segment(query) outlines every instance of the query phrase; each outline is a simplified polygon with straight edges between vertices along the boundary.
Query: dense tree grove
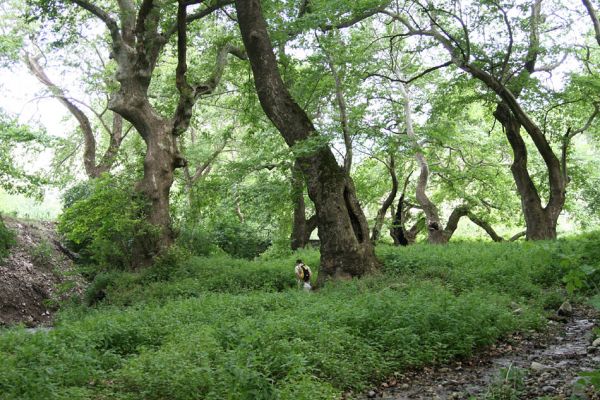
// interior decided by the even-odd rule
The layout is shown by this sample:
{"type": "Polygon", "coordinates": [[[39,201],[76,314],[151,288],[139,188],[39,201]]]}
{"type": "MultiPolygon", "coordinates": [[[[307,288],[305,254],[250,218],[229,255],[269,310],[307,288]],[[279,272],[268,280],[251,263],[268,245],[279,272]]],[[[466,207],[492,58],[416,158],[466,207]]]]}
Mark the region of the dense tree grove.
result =
{"type": "Polygon", "coordinates": [[[175,245],[201,255],[219,249],[249,259],[264,251],[285,252],[318,243],[321,257],[319,281],[363,276],[380,268],[373,247],[381,241],[405,246],[424,239],[432,244],[448,243],[460,227],[494,241],[555,239],[560,232],[595,226],[600,219],[600,170],[597,165],[600,141],[600,27],[597,14],[600,4],[593,0],[464,1],[378,0],[342,1],[314,0],[277,1],[271,0],[10,0],[1,8],[0,43],[4,71],[28,70],[33,84],[39,81],[42,95],[60,103],[71,117],[63,132],[44,131],[5,112],[0,113],[0,184],[4,190],[39,194],[44,184],[65,187],[61,230],[78,252],[95,254],[95,261],[127,268],[145,267],[175,245]],[[53,152],[51,171],[40,173],[17,156],[35,150],[53,152]]]}

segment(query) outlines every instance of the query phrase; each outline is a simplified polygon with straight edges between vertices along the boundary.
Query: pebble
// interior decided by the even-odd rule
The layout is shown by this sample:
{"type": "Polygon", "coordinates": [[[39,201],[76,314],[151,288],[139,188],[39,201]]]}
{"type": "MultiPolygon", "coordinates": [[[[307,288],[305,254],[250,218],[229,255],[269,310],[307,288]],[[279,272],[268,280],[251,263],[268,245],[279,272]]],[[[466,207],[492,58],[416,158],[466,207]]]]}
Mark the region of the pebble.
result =
{"type": "Polygon", "coordinates": [[[376,392],[372,390],[370,390],[367,395],[369,399],[370,398],[375,398],[376,394],[376,392]]]}
{"type": "Polygon", "coordinates": [[[594,348],[600,347],[600,338],[596,338],[592,343],[592,347],[596,347],[594,348]]]}
{"type": "Polygon", "coordinates": [[[542,389],[543,392],[549,394],[554,393],[556,392],[556,388],[553,386],[552,386],[546,385],[548,386],[543,386],[542,389]]]}
{"type": "Polygon", "coordinates": [[[535,361],[531,363],[530,369],[534,371],[540,371],[548,369],[548,367],[538,362],[535,362],[535,361]]]}

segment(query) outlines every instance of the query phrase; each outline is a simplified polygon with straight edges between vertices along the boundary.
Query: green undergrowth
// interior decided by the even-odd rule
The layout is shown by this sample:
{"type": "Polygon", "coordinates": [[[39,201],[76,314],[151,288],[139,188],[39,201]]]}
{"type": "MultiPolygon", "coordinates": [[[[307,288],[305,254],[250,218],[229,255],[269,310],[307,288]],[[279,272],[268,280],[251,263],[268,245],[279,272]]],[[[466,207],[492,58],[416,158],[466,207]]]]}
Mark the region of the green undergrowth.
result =
{"type": "MultiPolygon", "coordinates": [[[[570,248],[567,242],[491,244],[465,243],[441,247],[381,248],[377,251],[385,264],[384,273],[359,280],[333,283],[318,291],[309,293],[297,290],[293,277],[293,259],[246,262],[222,258],[194,258],[173,267],[169,277],[159,267],[136,275],[128,274],[113,275],[105,286],[106,296],[93,307],[75,306],[62,310],[54,330],[32,334],[16,327],[0,334],[0,399],[337,399],[345,390],[361,391],[393,372],[424,365],[443,363],[455,357],[465,357],[514,331],[540,328],[544,322],[544,307],[551,307],[558,301],[562,275],[561,255],[570,248]]],[[[310,266],[317,264],[318,252],[305,252],[300,255],[310,266]]]]}

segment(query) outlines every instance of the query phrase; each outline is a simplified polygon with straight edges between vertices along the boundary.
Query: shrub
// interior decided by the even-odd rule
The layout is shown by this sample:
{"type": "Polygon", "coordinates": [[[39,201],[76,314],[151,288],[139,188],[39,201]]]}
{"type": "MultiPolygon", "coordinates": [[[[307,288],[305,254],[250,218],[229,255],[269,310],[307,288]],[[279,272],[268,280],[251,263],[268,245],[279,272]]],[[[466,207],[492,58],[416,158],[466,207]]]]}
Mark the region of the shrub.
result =
{"type": "Polygon", "coordinates": [[[35,264],[42,266],[50,266],[52,262],[53,258],[54,249],[52,245],[48,241],[44,239],[39,242],[36,246],[30,248],[29,251],[31,257],[35,264]]]}
{"type": "Polygon", "coordinates": [[[215,242],[223,251],[232,256],[238,258],[253,259],[265,251],[269,247],[271,243],[269,239],[262,237],[252,228],[245,224],[224,220],[216,224],[212,229],[212,234],[215,242]]]}
{"type": "Polygon", "coordinates": [[[16,243],[15,236],[14,232],[7,228],[4,223],[0,217],[0,260],[7,256],[10,248],[12,246],[16,243]]]}
{"type": "Polygon", "coordinates": [[[177,244],[188,250],[192,255],[199,256],[207,256],[210,254],[215,252],[216,245],[214,242],[212,235],[206,227],[199,223],[185,223],[179,230],[177,240],[177,244]]]}
{"type": "Polygon", "coordinates": [[[146,200],[134,192],[132,182],[124,177],[112,177],[105,175],[89,183],[91,188],[88,194],[73,203],[70,207],[65,209],[59,220],[58,229],[81,255],[83,260],[95,263],[106,269],[125,269],[131,265],[136,244],[156,240],[158,229],[145,221],[146,200]]]}

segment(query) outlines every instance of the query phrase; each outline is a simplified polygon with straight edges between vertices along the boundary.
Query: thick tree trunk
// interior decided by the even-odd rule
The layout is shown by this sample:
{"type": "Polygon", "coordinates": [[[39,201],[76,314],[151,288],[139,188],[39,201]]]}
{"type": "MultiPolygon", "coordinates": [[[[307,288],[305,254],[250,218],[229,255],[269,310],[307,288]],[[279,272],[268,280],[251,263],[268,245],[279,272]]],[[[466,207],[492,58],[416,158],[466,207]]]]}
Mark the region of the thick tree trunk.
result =
{"type": "Polygon", "coordinates": [[[294,205],[293,223],[290,241],[291,249],[295,250],[306,247],[309,243],[311,234],[317,227],[317,218],[315,214],[307,220],[306,215],[306,210],[304,198],[304,187],[305,189],[304,178],[301,168],[298,161],[296,161],[292,171],[292,197],[294,205]]]}
{"type": "MultiPolygon", "coordinates": [[[[322,146],[309,154],[303,154],[297,159],[307,181],[308,193],[316,208],[321,246],[321,264],[317,285],[322,284],[327,278],[349,278],[355,276],[361,276],[377,269],[378,265],[373,246],[369,238],[368,224],[356,197],[354,186],[351,179],[344,169],[340,167],[328,146],[322,146]]],[[[266,114],[283,136],[288,146],[292,147],[298,143],[318,136],[312,122],[290,95],[281,78],[264,18],[258,0],[235,0],[241,33],[252,68],[256,87],[260,102],[266,114]]]]}
{"type": "Polygon", "coordinates": [[[305,240],[307,233],[304,194],[304,178],[298,162],[296,161],[292,170],[292,198],[294,206],[292,229],[290,241],[291,250],[295,251],[300,248],[304,248],[307,243],[305,240]]]}
{"type": "Polygon", "coordinates": [[[556,232],[557,220],[565,200],[564,184],[558,183],[563,189],[559,189],[554,197],[554,203],[544,207],[541,199],[528,171],[527,166],[528,157],[526,145],[520,133],[521,125],[504,102],[500,102],[497,107],[494,116],[502,125],[513,152],[513,161],[511,169],[521,200],[522,208],[526,224],[526,239],[533,240],[556,239],[556,232]]]}
{"type": "Polygon", "coordinates": [[[426,223],[425,218],[419,218],[410,229],[406,229],[406,215],[408,211],[404,204],[404,191],[400,197],[396,211],[393,215],[393,219],[392,226],[390,230],[390,234],[396,246],[407,246],[415,243],[418,233],[425,227],[426,223]]]}

